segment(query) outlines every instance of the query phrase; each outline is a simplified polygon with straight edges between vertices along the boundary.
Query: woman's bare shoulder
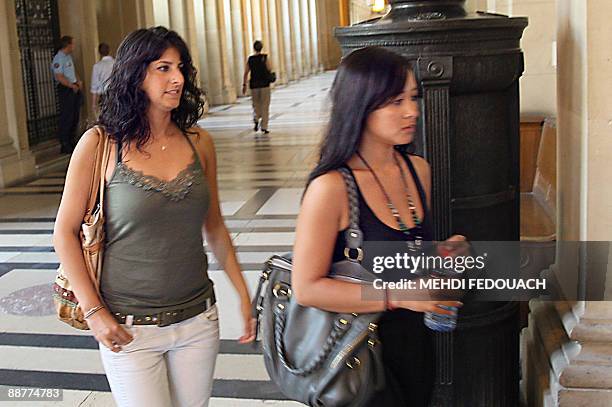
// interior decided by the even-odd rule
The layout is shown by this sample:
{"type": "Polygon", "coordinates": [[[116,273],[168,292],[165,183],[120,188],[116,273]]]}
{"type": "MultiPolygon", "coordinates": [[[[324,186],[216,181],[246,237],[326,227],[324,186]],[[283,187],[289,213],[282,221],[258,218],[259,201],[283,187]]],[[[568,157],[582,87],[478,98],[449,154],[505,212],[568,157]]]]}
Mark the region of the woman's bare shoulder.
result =
{"type": "Polygon", "coordinates": [[[212,137],[208,131],[203,128],[198,126],[195,126],[188,129],[187,135],[195,147],[202,152],[208,147],[213,146],[213,141],[212,137]]]}
{"type": "Polygon", "coordinates": [[[339,171],[330,171],[314,179],[309,185],[305,195],[305,199],[314,200],[319,205],[321,205],[341,208],[346,203],[346,187],[342,176],[339,171]]]}
{"type": "Polygon", "coordinates": [[[81,137],[78,142],[76,146],[72,156],[71,161],[91,160],[96,150],[101,139],[101,135],[97,128],[93,127],[85,132],[81,137]]]}

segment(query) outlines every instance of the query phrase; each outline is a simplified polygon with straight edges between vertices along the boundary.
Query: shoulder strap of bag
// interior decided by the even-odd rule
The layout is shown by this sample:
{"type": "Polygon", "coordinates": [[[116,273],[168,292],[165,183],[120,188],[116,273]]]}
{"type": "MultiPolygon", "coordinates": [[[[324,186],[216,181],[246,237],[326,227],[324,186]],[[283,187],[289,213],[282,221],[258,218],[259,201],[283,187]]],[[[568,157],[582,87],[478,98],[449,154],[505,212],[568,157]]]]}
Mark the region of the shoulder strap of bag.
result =
{"type": "Polygon", "coordinates": [[[345,256],[349,250],[355,250],[362,254],[363,234],[359,226],[359,219],[360,215],[359,210],[359,204],[357,194],[357,188],[355,180],[350,171],[344,167],[338,169],[342,175],[348,192],[349,208],[349,226],[345,233],[345,239],[346,243],[345,256]]]}
{"type": "Polygon", "coordinates": [[[100,168],[99,189],[99,203],[100,213],[102,213],[104,205],[103,206],[104,201],[106,168],[107,169],[110,156],[110,148],[111,146],[110,139],[106,133],[101,129],[98,130],[102,136],[104,141],[103,146],[103,152],[101,164],[100,168]]]}
{"type": "Polygon", "coordinates": [[[98,207],[98,202],[100,211],[102,211],[103,206],[105,178],[105,174],[108,162],[110,149],[109,148],[109,139],[105,132],[99,127],[95,127],[98,134],[98,142],[94,159],[94,166],[89,191],[89,196],[86,211],[86,216],[92,216],[98,207]]]}

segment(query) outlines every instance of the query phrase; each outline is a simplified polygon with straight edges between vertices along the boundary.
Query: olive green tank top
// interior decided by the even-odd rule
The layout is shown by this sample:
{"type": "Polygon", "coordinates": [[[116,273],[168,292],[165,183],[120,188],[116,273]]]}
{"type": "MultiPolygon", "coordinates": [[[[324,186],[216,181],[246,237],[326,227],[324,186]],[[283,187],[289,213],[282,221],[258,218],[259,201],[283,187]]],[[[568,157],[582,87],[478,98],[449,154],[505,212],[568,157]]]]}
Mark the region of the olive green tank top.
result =
{"type": "Polygon", "coordinates": [[[193,161],[172,180],[167,182],[132,169],[121,160],[121,146],[117,145],[117,165],[105,191],[106,240],[100,286],[101,296],[112,313],[144,315],[181,309],[206,303],[206,299],[213,296],[213,284],[208,275],[208,261],[203,247],[202,226],[210,204],[210,196],[198,155],[190,140],[186,137],[193,151],[193,161]]]}

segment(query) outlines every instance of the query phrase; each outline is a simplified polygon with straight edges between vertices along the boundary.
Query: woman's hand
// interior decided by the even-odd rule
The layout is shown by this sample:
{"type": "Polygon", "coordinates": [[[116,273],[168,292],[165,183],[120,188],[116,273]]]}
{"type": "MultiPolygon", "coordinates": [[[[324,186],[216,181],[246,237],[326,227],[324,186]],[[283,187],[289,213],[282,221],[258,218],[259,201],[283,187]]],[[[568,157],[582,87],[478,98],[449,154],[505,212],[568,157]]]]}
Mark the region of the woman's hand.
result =
{"type": "Polygon", "coordinates": [[[129,344],[133,339],[132,335],[116,321],[114,317],[105,309],[102,309],[87,319],[87,323],[94,335],[97,341],[101,343],[113,352],[117,353],[122,350],[121,346],[129,344]]]}
{"type": "Polygon", "coordinates": [[[244,334],[238,339],[239,343],[244,344],[252,342],[255,338],[255,334],[256,321],[252,314],[252,309],[251,304],[249,298],[245,298],[241,300],[241,313],[243,322],[244,330],[244,334]]]}
{"type": "Polygon", "coordinates": [[[444,241],[437,244],[437,251],[440,256],[445,257],[455,257],[464,255],[468,255],[470,251],[470,245],[465,236],[461,235],[453,235],[444,241]]]}

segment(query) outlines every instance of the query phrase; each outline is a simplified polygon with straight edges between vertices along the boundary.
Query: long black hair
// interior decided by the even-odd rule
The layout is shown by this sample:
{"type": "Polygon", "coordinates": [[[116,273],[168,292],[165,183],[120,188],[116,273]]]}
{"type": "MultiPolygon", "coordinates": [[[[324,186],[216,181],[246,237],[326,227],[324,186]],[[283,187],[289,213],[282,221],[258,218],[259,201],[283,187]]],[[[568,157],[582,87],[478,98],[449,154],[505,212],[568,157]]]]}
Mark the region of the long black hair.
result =
{"type": "Polygon", "coordinates": [[[179,52],[182,65],[180,69],[184,77],[184,84],[179,106],[171,112],[171,119],[183,133],[187,133],[189,128],[195,125],[203,113],[204,107],[203,92],[197,85],[196,79],[197,73],[187,46],[181,37],[175,32],[160,26],[152,28],[133,31],[120,44],[110,77],[101,104],[100,114],[97,124],[102,126],[114,141],[124,144],[134,143],[139,150],[150,138],[150,127],[146,114],[150,101],[141,87],[146,76],[147,67],[151,62],[159,59],[168,48],[174,48],[179,52]]]}
{"type": "Polygon", "coordinates": [[[309,176],[308,183],[323,174],[341,167],[357,152],[368,117],[373,111],[389,103],[391,99],[403,92],[407,78],[412,69],[408,60],[400,55],[380,47],[366,47],[354,51],[343,58],[335,77],[330,94],[332,106],[330,119],[320,147],[319,162],[309,176]]]}

